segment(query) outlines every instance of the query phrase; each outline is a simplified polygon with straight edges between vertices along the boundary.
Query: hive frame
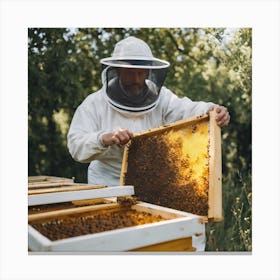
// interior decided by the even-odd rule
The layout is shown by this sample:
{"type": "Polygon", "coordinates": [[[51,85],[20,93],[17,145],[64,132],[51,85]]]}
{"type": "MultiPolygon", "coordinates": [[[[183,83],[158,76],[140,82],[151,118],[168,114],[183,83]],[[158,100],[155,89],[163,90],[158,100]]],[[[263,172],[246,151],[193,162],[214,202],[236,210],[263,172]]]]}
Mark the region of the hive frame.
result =
{"type": "MultiPolygon", "coordinates": [[[[221,128],[217,125],[216,118],[216,113],[214,110],[206,114],[199,116],[190,118],[186,120],[183,120],[172,123],[153,129],[137,134],[133,137],[140,137],[144,135],[153,135],[161,131],[163,131],[172,127],[176,128],[188,126],[192,125],[202,120],[208,120],[209,124],[209,178],[208,201],[208,205],[209,207],[207,216],[203,216],[202,218],[204,222],[217,222],[223,220],[222,211],[222,163],[221,140],[221,128]]],[[[120,185],[125,185],[125,176],[127,171],[128,165],[128,159],[129,147],[130,143],[128,143],[125,148],[123,157],[120,180],[120,185]]]]}

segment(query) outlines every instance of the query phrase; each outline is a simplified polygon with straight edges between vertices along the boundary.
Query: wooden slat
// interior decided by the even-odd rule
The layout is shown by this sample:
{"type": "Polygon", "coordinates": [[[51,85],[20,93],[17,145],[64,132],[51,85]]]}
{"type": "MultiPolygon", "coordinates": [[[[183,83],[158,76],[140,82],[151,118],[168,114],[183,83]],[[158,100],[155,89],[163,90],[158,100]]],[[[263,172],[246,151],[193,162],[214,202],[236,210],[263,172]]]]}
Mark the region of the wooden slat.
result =
{"type": "Polygon", "coordinates": [[[46,181],[48,177],[49,176],[29,176],[28,179],[28,183],[35,182],[39,182],[46,181]]]}
{"type": "Polygon", "coordinates": [[[192,246],[192,237],[186,237],[188,238],[183,238],[169,241],[156,244],[139,248],[131,250],[131,251],[138,252],[180,252],[185,251],[192,252],[197,250],[192,246]]]}
{"type": "Polygon", "coordinates": [[[55,192],[74,191],[83,190],[94,189],[98,189],[107,187],[108,186],[100,185],[84,185],[75,184],[68,186],[70,185],[59,187],[57,187],[42,189],[28,190],[28,195],[36,194],[51,193],[55,192]]]}
{"type": "Polygon", "coordinates": [[[48,204],[55,203],[59,203],[63,202],[80,200],[87,199],[99,198],[114,197],[119,196],[134,195],[134,186],[117,186],[115,187],[111,187],[96,189],[76,191],[59,192],[42,194],[34,194],[28,196],[28,206],[48,204]]]}
{"type": "Polygon", "coordinates": [[[90,199],[82,200],[72,201],[72,204],[76,206],[91,205],[101,204],[112,203],[112,201],[110,201],[105,198],[99,198],[95,199],[90,199]]]}
{"type": "Polygon", "coordinates": [[[208,119],[210,115],[206,114],[202,114],[204,115],[193,117],[188,119],[182,120],[161,126],[160,127],[148,130],[134,135],[133,138],[136,138],[147,135],[151,136],[155,134],[157,134],[165,130],[172,129],[180,129],[178,128],[189,126],[202,120],[208,119]]]}
{"type": "Polygon", "coordinates": [[[74,177],[70,178],[59,177],[51,176],[42,175],[40,176],[29,176],[28,179],[28,183],[30,184],[34,183],[53,182],[64,182],[73,183],[74,181],[74,177]]]}
{"type": "Polygon", "coordinates": [[[42,188],[59,187],[75,185],[75,183],[65,182],[66,181],[61,181],[59,182],[47,182],[33,183],[29,183],[28,185],[28,189],[35,189],[42,188]]]}
{"type": "Polygon", "coordinates": [[[130,140],[129,143],[127,143],[124,149],[124,151],[123,155],[121,171],[120,176],[120,186],[126,185],[125,184],[125,178],[127,170],[128,160],[129,146],[131,142],[130,140]]]}
{"type": "Polygon", "coordinates": [[[187,217],[193,217],[193,214],[192,214],[174,209],[169,208],[152,204],[150,203],[140,202],[135,205],[134,204],[131,208],[136,210],[140,212],[142,211],[148,213],[149,213],[154,216],[157,215],[159,215],[166,219],[172,219],[186,216],[187,217]],[[168,212],[167,210],[168,208],[168,212]]]}
{"type": "Polygon", "coordinates": [[[84,206],[75,208],[59,210],[54,211],[28,215],[28,222],[31,222],[60,217],[75,214],[84,213],[94,211],[103,210],[116,209],[120,207],[118,203],[112,203],[112,204],[92,205],[88,206],[84,206]]]}
{"type": "Polygon", "coordinates": [[[222,162],[221,139],[221,128],[217,125],[216,120],[216,112],[211,110],[210,115],[210,130],[209,135],[210,133],[209,160],[209,190],[208,194],[209,198],[209,202],[208,219],[212,221],[220,221],[223,219],[222,214],[222,162]]]}

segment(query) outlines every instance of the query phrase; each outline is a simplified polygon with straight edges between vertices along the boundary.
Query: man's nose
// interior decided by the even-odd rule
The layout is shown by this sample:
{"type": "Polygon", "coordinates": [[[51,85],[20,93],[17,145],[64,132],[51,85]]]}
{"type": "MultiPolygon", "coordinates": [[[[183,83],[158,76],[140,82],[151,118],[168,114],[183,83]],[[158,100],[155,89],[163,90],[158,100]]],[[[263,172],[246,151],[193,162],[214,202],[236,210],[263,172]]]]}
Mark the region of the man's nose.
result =
{"type": "Polygon", "coordinates": [[[133,73],[132,79],[133,83],[137,83],[137,84],[141,83],[141,75],[137,74],[136,72],[134,75],[133,73]]]}

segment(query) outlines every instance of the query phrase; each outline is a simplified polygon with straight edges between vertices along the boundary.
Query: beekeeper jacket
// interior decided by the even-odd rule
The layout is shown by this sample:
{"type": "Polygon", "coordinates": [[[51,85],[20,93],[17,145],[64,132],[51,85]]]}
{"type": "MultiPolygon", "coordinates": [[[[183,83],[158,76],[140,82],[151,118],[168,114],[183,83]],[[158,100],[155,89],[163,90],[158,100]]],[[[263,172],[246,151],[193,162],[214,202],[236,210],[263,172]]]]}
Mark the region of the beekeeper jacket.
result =
{"type": "Polygon", "coordinates": [[[192,102],[188,97],[179,98],[167,88],[162,87],[157,104],[153,109],[147,112],[131,112],[120,110],[112,106],[108,101],[105,91],[105,86],[96,92],[89,95],[78,107],[73,117],[67,137],[67,142],[70,153],[75,160],[84,163],[90,163],[88,169],[88,184],[107,185],[112,186],[119,185],[119,181],[123,152],[124,148],[121,148],[116,145],[108,146],[103,145],[101,138],[105,133],[113,132],[119,129],[127,129],[134,133],[140,132],[163,125],[168,123],[206,113],[213,104],[204,102],[192,102]]]}

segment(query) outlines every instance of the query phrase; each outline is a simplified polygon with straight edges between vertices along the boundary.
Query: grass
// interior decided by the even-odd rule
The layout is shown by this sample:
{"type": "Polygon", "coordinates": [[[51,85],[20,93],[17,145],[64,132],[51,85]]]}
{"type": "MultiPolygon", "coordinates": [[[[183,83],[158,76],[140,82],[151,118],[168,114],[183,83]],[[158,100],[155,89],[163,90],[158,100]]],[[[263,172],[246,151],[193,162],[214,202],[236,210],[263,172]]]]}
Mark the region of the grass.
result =
{"type": "Polygon", "coordinates": [[[224,218],[222,222],[218,223],[209,223],[206,227],[207,238],[206,247],[206,251],[224,251],[245,252],[243,251],[252,252],[252,197],[251,174],[243,175],[237,170],[235,170],[223,178],[223,214],[224,218]]]}

